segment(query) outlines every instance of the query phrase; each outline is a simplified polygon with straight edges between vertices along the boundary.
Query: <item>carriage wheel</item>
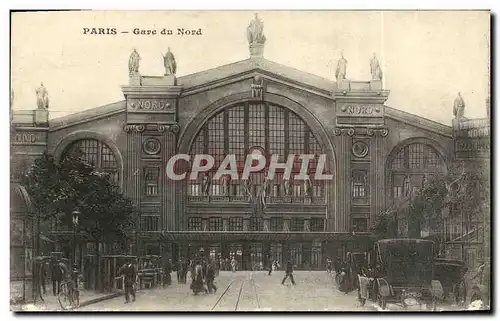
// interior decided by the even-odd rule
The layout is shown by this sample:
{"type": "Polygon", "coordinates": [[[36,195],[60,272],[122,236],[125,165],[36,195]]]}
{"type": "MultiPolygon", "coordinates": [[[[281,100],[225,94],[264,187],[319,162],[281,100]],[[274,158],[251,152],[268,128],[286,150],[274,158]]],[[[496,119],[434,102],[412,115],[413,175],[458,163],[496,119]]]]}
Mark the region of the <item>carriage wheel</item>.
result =
{"type": "Polygon", "coordinates": [[[362,298],[361,296],[361,292],[359,286],[358,289],[358,301],[359,301],[361,306],[364,306],[366,302],[366,299],[362,298]]]}
{"type": "Polygon", "coordinates": [[[387,305],[386,298],[379,294],[377,296],[377,302],[379,306],[380,306],[382,310],[385,310],[386,308],[386,303],[387,305]]]}

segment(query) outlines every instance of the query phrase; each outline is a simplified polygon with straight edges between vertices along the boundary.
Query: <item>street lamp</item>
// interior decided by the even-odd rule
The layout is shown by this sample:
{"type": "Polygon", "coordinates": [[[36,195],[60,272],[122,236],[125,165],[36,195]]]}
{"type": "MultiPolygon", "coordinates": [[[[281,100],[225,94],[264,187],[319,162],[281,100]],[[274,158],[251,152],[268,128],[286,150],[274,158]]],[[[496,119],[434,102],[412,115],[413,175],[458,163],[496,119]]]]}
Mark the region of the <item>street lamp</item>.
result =
{"type": "Polygon", "coordinates": [[[77,209],[72,212],[73,232],[73,257],[74,263],[73,270],[73,274],[75,285],[76,288],[78,285],[77,274],[78,276],[78,267],[76,254],[77,234],[77,230],[79,222],[80,211],[77,209]]]}

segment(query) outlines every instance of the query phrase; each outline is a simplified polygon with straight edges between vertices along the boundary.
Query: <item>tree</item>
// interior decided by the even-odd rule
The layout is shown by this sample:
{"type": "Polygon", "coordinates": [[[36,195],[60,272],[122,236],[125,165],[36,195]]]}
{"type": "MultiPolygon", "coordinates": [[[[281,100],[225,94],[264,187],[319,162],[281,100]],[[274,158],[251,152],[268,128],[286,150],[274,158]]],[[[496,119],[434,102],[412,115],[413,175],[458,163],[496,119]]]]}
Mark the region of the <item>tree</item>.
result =
{"type": "Polygon", "coordinates": [[[397,228],[394,214],[395,215],[394,211],[391,209],[380,214],[376,219],[371,229],[373,234],[377,240],[391,238],[397,238],[397,228]]]}
{"type": "Polygon", "coordinates": [[[130,199],[123,195],[113,181],[108,173],[98,171],[91,165],[85,162],[77,152],[67,156],[58,165],[52,155],[45,154],[35,161],[33,165],[24,178],[24,184],[33,201],[40,215],[41,220],[45,221],[54,219],[69,227],[72,223],[72,212],[76,209],[80,210],[79,229],[81,235],[87,237],[89,241],[97,243],[103,242],[107,243],[111,242],[125,244],[135,226],[135,219],[137,212],[130,199]]]}

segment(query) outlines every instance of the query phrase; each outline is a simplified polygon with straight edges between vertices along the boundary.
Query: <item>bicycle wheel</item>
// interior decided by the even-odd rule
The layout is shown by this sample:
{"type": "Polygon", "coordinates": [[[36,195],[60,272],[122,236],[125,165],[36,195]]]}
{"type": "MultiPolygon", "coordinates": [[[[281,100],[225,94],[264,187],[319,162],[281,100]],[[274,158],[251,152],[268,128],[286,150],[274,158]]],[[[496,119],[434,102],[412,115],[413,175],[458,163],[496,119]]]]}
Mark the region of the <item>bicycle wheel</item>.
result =
{"type": "Polygon", "coordinates": [[[78,289],[74,289],[73,292],[73,308],[78,308],[80,306],[79,295],[79,291],[78,289]]]}
{"type": "Polygon", "coordinates": [[[71,309],[72,307],[72,300],[69,294],[67,283],[62,283],[61,286],[58,296],[58,300],[62,309],[65,310],[71,309]]]}

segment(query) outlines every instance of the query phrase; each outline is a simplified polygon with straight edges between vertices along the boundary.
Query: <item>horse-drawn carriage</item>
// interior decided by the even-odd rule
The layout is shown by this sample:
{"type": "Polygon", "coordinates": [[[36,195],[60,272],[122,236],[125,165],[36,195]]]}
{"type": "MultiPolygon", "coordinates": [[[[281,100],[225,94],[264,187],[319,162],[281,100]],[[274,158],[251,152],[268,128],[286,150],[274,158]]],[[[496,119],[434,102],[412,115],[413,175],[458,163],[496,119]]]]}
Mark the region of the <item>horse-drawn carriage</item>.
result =
{"type": "Polygon", "coordinates": [[[358,275],[358,299],[363,306],[367,300],[376,301],[381,308],[385,309],[388,302],[398,303],[405,307],[412,305],[420,305],[424,304],[436,311],[438,299],[442,297],[443,291],[440,281],[436,280],[434,274],[434,245],[432,241],[417,239],[388,239],[377,241],[369,258],[368,267],[358,275]]]}

